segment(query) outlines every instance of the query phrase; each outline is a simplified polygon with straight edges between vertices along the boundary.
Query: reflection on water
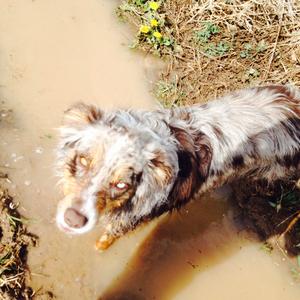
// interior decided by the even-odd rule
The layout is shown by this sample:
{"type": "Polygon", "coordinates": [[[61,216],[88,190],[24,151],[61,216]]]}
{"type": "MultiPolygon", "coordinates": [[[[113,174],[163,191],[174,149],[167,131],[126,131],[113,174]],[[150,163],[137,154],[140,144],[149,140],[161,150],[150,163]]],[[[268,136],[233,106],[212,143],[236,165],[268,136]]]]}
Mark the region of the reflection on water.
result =
{"type": "Polygon", "coordinates": [[[294,283],[286,277],[286,271],[280,275],[279,263],[274,261],[263,252],[251,236],[240,230],[233,213],[228,205],[226,200],[207,196],[188,205],[182,213],[167,217],[155,228],[139,248],[121,275],[109,287],[99,300],[114,299],[204,299],[272,299],[296,299],[299,295],[299,287],[293,288],[289,285],[294,283]]]}
{"type": "Polygon", "coordinates": [[[228,207],[225,201],[214,199],[216,198],[205,197],[189,205],[178,214],[165,217],[139,248],[135,256],[131,259],[130,263],[126,268],[122,276],[117,279],[100,299],[122,299],[126,294],[126,299],[172,299],[183,288],[190,283],[194,276],[202,272],[221,263],[237,252],[244,245],[249,243],[247,239],[241,238],[234,228],[228,215],[228,207]]]}
{"type": "Polygon", "coordinates": [[[277,299],[297,299],[300,293],[300,288],[293,285],[287,270],[278,259],[259,250],[259,246],[240,234],[232,224],[226,201],[213,198],[204,198],[190,205],[180,213],[164,218],[157,227],[155,222],[118,241],[107,252],[97,253],[93,246],[100,228],[86,235],[71,238],[58,231],[54,223],[56,204],[61,195],[57,188],[53,168],[55,162],[54,149],[57,141],[55,128],[60,124],[62,113],[70,104],[79,101],[95,102],[102,107],[154,107],[146,82],[153,79],[153,64],[124,47],[130,32],[119,23],[114,15],[115,2],[108,0],[76,0],[10,1],[0,0],[0,100],[2,105],[13,109],[14,117],[12,126],[0,127],[0,166],[9,172],[11,181],[8,188],[20,203],[21,212],[30,219],[30,230],[40,236],[40,246],[30,252],[29,261],[32,272],[32,284],[35,289],[42,287],[52,290],[58,299],[139,299],[200,299],[241,299],[277,299]]]}

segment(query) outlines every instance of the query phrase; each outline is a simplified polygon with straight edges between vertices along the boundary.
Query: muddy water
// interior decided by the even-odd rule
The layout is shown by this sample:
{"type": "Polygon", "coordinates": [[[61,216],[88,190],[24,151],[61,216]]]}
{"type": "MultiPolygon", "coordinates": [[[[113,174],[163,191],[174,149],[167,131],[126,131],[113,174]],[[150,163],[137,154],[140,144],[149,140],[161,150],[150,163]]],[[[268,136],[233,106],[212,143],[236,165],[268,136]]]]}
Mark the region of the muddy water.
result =
{"type": "Polygon", "coordinates": [[[150,108],[154,105],[148,89],[148,82],[153,72],[153,65],[149,60],[132,53],[125,46],[131,33],[117,21],[114,15],[115,2],[107,0],[92,1],[66,0],[23,1],[15,0],[0,0],[0,98],[2,106],[13,109],[14,120],[0,128],[0,152],[1,170],[8,170],[10,177],[9,188],[19,202],[22,213],[28,217],[30,230],[40,236],[40,246],[30,252],[29,261],[32,272],[32,286],[36,289],[42,288],[51,290],[59,299],[238,299],[299,299],[300,287],[289,274],[289,265],[283,262],[281,256],[269,255],[260,249],[260,245],[248,239],[232,225],[229,209],[223,197],[207,197],[190,205],[180,214],[165,218],[157,226],[153,223],[122,239],[106,252],[98,254],[93,248],[98,229],[84,236],[70,238],[56,229],[54,222],[56,204],[61,195],[56,185],[53,169],[55,158],[53,151],[56,143],[56,128],[60,124],[62,113],[70,104],[79,101],[93,102],[103,107],[137,107],[150,108]]]}

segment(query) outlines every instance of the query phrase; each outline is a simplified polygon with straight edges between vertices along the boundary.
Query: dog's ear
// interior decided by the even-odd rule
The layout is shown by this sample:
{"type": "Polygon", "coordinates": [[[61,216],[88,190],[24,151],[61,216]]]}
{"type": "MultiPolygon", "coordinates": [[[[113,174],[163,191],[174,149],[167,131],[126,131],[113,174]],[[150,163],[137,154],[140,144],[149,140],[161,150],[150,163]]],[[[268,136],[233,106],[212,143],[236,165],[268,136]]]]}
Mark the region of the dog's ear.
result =
{"type": "Polygon", "coordinates": [[[170,130],[174,135],[179,144],[178,159],[180,164],[180,158],[183,154],[181,153],[186,153],[182,159],[185,162],[189,156],[191,158],[188,160],[193,160],[193,164],[195,163],[198,168],[199,175],[203,178],[206,178],[208,174],[212,158],[212,149],[211,144],[207,135],[201,132],[196,135],[191,136],[190,134],[183,129],[170,126],[170,130]]]}
{"type": "Polygon", "coordinates": [[[194,194],[203,182],[205,181],[208,174],[212,157],[212,150],[211,145],[207,136],[201,133],[195,138],[182,129],[173,127],[170,129],[179,143],[179,149],[177,153],[178,159],[179,171],[177,177],[170,195],[173,199],[174,207],[179,207],[188,201],[194,194]]]}
{"type": "Polygon", "coordinates": [[[208,175],[212,158],[212,149],[211,144],[207,135],[200,133],[196,138],[194,142],[196,149],[195,153],[197,158],[198,168],[201,176],[204,180],[208,175]]]}
{"type": "Polygon", "coordinates": [[[63,126],[76,128],[81,127],[95,123],[102,119],[103,115],[103,112],[99,109],[93,105],[89,105],[82,103],[77,103],[70,108],[66,111],[65,112],[63,122],[63,126]]]}

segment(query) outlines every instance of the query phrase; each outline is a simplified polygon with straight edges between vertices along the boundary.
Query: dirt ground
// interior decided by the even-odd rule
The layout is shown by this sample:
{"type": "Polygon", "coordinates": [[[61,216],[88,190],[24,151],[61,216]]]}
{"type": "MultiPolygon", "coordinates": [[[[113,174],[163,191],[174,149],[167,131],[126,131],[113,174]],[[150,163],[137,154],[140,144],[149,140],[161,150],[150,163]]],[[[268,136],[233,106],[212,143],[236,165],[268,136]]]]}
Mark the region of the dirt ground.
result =
{"type": "Polygon", "coordinates": [[[160,80],[153,86],[153,92],[160,101],[166,106],[181,105],[207,101],[230,91],[245,87],[272,83],[276,83],[300,85],[300,2],[279,0],[273,1],[221,1],[165,0],[156,2],[145,0],[124,0],[119,7],[118,12],[120,18],[132,24],[137,32],[136,37],[131,46],[147,53],[152,53],[164,59],[166,63],[166,69],[161,73],[160,80]],[[151,8],[151,2],[159,3],[156,7],[151,8]]]}
{"type": "Polygon", "coordinates": [[[300,252],[300,191],[296,185],[296,180],[277,181],[272,184],[262,181],[250,183],[240,180],[233,184],[235,205],[237,206],[237,212],[238,218],[242,219],[247,229],[255,232],[260,237],[262,241],[266,241],[271,237],[275,237],[273,245],[278,247],[283,251],[291,256],[297,256],[300,252]]]}

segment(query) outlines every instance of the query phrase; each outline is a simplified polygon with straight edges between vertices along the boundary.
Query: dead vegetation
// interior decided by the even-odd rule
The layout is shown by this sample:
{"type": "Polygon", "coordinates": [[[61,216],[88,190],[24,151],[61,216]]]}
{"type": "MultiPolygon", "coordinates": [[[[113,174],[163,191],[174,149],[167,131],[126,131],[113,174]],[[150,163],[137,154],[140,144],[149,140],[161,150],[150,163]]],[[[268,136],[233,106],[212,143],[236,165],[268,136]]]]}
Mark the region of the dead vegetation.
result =
{"type": "Polygon", "coordinates": [[[11,299],[32,299],[34,292],[31,287],[27,286],[26,280],[28,280],[29,272],[27,265],[27,255],[28,247],[37,245],[37,237],[27,231],[25,224],[25,220],[18,212],[17,207],[12,198],[5,189],[0,188],[0,221],[1,219],[0,228],[0,299],[10,300],[11,299]]]}
{"type": "Polygon", "coordinates": [[[166,106],[189,104],[208,100],[223,94],[228,91],[237,89],[247,86],[259,85],[267,83],[292,83],[300,86],[300,2],[291,0],[258,0],[246,1],[238,0],[216,1],[168,0],[159,1],[137,0],[127,0],[122,2],[118,10],[118,15],[133,24],[136,28],[140,28],[133,46],[146,52],[151,52],[165,59],[167,65],[166,70],[162,72],[160,80],[154,88],[154,92],[158,99],[166,106]],[[156,10],[150,8],[150,3],[158,3],[156,10]],[[154,34],[159,31],[160,35],[154,34]]]}

